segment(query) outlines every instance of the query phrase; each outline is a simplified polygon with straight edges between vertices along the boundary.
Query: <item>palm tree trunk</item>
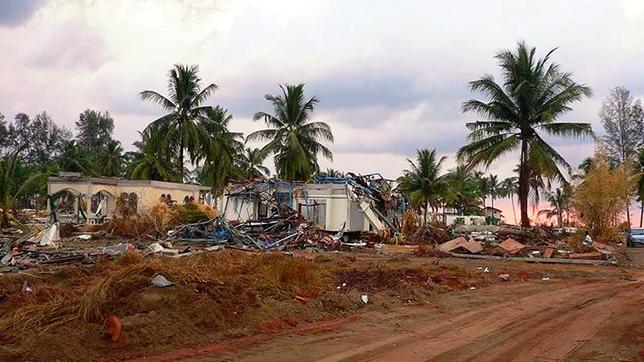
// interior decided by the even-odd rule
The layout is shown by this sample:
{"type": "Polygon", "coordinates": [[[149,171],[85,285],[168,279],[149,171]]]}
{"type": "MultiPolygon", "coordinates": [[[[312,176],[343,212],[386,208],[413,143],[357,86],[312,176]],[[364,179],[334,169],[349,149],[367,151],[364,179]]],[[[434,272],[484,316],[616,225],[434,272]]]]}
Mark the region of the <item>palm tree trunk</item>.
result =
{"type": "Polygon", "coordinates": [[[514,193],[510,194],[511,201],[513,212],[514,222],[515,226],[517,224],[517,220],[515,206],[514,201],[513,194],[514,193]]]}
{"type": "Polygon", "coordinates": [[[423,224],[423,228],[427,223],[427,218],[428,206],[428,202],[425,202],[424,209],[423,224]]]}
{"type": "Polygon", "coordinates": [[[630,205],[627,203],[626,207],[626,211],[627,221],[629,229],[630,229],[631,225],[630,211],[629,208],[630,205]]]}
{"type": "Polygon", "coordinates": [[[9,217],[7,207],[3,207],[2,210],[2,219],[0,224],[2,228],[7,228],[10,226],[9,223],[9,217]]]}
{"type": "Polygon", "coordinates": [[[184,168],[183,170],[184,162],[184,142],[183,131],[180,137],[179,163],[179,182],[182,183],[184,182],[184,168]]]}
{"type": "Polygon", "coordinates": [[[640,228],[641,228],[643,224],[644,214],[644,198],[641,202],[640,211],[640,228]]]}
{"type": "Polygon", "coordinates": [[[521,154],[521,161],[520,161],[518,193],[520,206],[521,222],[521,227],[530,227],[530,222],[528,216],[528,207],[529,185],[529,172],[527,159],[528,155],[528,145],[526,141],[522,139],[521,154]]]}

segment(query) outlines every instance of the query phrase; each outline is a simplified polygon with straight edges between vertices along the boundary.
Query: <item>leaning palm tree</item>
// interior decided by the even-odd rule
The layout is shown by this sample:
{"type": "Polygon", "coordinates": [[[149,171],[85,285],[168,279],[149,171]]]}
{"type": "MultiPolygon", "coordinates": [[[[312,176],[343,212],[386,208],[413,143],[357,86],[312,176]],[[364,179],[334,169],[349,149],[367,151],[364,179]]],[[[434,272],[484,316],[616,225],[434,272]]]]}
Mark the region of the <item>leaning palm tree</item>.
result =
{"type": "Polygon", "coordinates": [[[458,152],[458,156],[466,161],[468,166],[484,165],[488,167],[502,155],[518,150],[520,161],[518,194],[521,210],[521,224],[529,227],[528,204],[530,171],[536,166],[548,171],[548,177],[565,180],[561,168],[571,172],[570,164],[543,138],[541,133],[553,136],[580,137],[593,136],[590,124],[582,123],[557,122],[557,118],[571,110],[571,104],[591,95],[590,87],[573,82],[570,73],[562,72],[559,65],[549,61],[554,49],[548,52],[544,58],[535,59],[536,48],[529,48],[525,43],[520,42],[516,51],[501,51],[496,56],[502,71],[503,81],[500,85],[490,74],[469,83],[471,90],[483,94],[487,100],[470,100],[464,103],[462,111],[476,113],[488,119],[466,124],[470,132],[468,139],[470,143],[462,147],[458,152]]]}
{"type": "Polygon", "coordinates": [[[260,178],[266,178],[270,174],[270,170],[262,165],[267,155],[260,150],[261,149],[246,147],[243,152],[239,154],[238,161],[238,166],[240,175],[243,179],[250,180],[260,178]]]}
{"type": "Polygon", "coordinates": [[[187,66],[177,64],[168,73],[168,96],[163,96],[158,92],[150,90],[145,90],[140,93],[140,97],[144,100],[150,100],[160,105],[168,113],[153,121],[148,127],[153,126],[160,130],[156,134],[160,139],[159,146],[170,149],[178,153],[178,163],[177,168],[180,182],[183,182],[184,168],[184,149],[188,153],[193,163],[196,158],[201,144],[206,136],[203,124],[209,122],[206,113],[211,107],[202,105],[206,99],[216,91],[217,85],[211,83],[202,88],[201,81],[198,75],[199,69],[197,65],[187,66]]]}
{"type": "Polygon", "coordinates": [[[262,152],[274,155],[274,161],[278,177],[287,180],[308,180],[319,170],[318,159],[318,154],[332,161],[332,151],[321,142],[333,142],[333,137],[330,127],[325,122],[315,122],[311,121],[312,114],[319,101],[316,96],[305,101],[304,92],[304,84],[280,86],[282,94],[276,96],[268,94],[264,98],[271,103],[274,109],[273,114],[258,112],[253,116],[254,120],[263,120],[269,128],[248,134],[248,141],[269,141],[262,149],[262,152]]]}
{"type": "Polygon", "coordinates": [[[431,150],[425,149],[418,149],[416,162],[407,159],[410,166],[410,170],[404,170],[403,175],[397,180],[400,190],[409,195],[412,203],[423,207],[423,225],[427,224],[427,214],[430,206],[435,212],[440,204],[441,196],[447,186],[444,177],[441,173],[442,165],[446,158],[445,156],[438,158],[435,148],[431,150]]]}

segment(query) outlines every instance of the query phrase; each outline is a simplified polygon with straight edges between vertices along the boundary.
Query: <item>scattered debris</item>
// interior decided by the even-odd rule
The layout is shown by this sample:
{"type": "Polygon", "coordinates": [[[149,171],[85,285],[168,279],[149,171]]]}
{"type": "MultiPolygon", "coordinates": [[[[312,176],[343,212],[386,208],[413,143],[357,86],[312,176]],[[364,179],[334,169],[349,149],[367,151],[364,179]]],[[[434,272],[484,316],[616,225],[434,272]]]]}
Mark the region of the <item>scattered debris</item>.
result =
{"type": "Polygon", "coordinates": [[[510,281],[510,275],[506,273],[502,273],[504,274],[499,274],[499,279],[501,279],[503,281],[510,281]]]}
{"type": "Polygon", "coordinates": [[[120,338],[121,330],[121,321],[113,315],[111,314],[107,316],[105,321],[104,328],[106,335],[109,336],[112,342],[116,342],[120,338]]]}
{"type": "Polygon", "coordinates": [[[364,304],[368,304],[369,300],[369,298],[367,294],[363,294],[362,296],[361,294],[361,300],[364,304]]]}
{"type": "Polygon", "coordinates": [[[151,283],[156,286],[161,288],[168,287],[173,285],[173,283],[166,279],[163,275],[159,274],[158,274],[151,279],[151,283]]]}

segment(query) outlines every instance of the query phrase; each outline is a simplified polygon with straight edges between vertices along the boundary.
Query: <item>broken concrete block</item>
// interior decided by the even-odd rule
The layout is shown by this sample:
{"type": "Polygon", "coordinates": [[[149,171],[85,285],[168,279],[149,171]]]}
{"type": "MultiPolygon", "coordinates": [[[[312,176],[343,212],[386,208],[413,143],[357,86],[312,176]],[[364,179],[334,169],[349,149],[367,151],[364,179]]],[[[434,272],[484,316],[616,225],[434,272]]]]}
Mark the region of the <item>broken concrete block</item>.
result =
{"type": "Polygon", "coordinates": [[[481,243],[477,241],[469,240],[463,237],[459,237],[439,245],[438,249],[444,252],[469,253],[475,254],[483,251],[483,247],[481,243]]]}
{"type": "Polygon", "coordinates": [[[544,252],[543,257],[546,258],[552,258],[552,257],[554,253],[555,249],[551,247],[547,247],[544,252]]]}
{"type": "Polygon", "coordinates": [[[505,251],[510,254],[515,254],[524,249],[525,247],[526,246],[517,241],[511,238],[508,238],[499,244],[499,247],[505,251]]]}
{"type": "Polygon", "coordinates": [[[602,243],[598,242],[593,242],[592,246],[595,250],[604,254],[611,254],[615,252],[616,252],[616,248],[607,244],[602,243]]]}
{"type": "Polygon", "coordinates": [[[571,259],[575,259],[594,260],[604,260],[605,258],[603,254],[599,252],[591,252],[589,253],[574,253],[569,255],[568,258],[571,259]]]}

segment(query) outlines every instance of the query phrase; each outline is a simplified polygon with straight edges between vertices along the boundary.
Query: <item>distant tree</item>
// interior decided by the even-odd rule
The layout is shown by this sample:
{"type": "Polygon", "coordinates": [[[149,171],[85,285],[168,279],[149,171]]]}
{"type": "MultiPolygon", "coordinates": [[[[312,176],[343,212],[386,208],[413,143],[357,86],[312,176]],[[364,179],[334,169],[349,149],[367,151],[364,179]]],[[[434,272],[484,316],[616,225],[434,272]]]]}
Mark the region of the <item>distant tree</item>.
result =
{"type": "Polygon", "coordinates": [[[110,141],[112,141],[112,134],[114,127],[114,121],[107,111],[104,112],[88,109],[79,114],[79,120],[75,123],[77,131],[76,141],[78,146],[93,150],[105,149],[110,141]]]}
{"type": "Polygon", "coordinates": [[[444,176],[447,184],[443,199],[446,205],[455,209],[462,215],[480,214],[480,201],[483,196],[480,186],[480,181],[477,180],[476,174],[463,164],[458,164],[457,167],[444,176]]]}
{"type": "Polygon", "coordinates": [[[123,149],[119,141],[110,140],[105,147],[105,150],[101,151],[98,157],[100,168],[100,175],[105,176],[112,177],[121,176],[123,171],[124,161],[123,149]]]}
{"type": "Polygon", "coordinates": [[[11,143],[10,147],[15,150],[22,145],[27,145],[26,149],[21,154],[21,159],[27,164],[41,167],[45,167],[55,159],[62,152],[66,142],[70,140],[72,136],[70,131],[63,127],[57,125],[46,112],[42,112],[32,119],[27,115],[23,113],[16,114],[14,121],[9,126],[8,132],[11,143]]]}
{"type": "Polygon", "coordinates": [[[207,111],[206,116],[209,121],[203,123],[204,130],[208,136],[206,140],[200,144],[202,148],[196,162],[203,160],[203,166],[198,178],[202,183],[211,186],[211,191],[216,195],[222,194],[225,186],[233,179],[238,172],[236,168],[236,162],[239,154],[243,152],[242,134],[229,131],[229,125],[233,117],[227,110],[217,106],[207,111]]]}
{"type": "Polygon", "coordinates": [[[488,190],[491,200],[491,207],[494,208],[494,202],[496,198],[500,195],[501,187],[502,186],[499,180],[497,175],[490,175],[488,178],[489,185],[489,190],[488,190]]]}
{"type": "Polygon", "coordinates": [[[556,217],[559,227],[563,227],[564,223],[563,218],[564,213],[568,211],[570,207],[570,196],[569,188],[557,188],[554,193],[549,193],[547,197],[547,201],[550,207],[549,209],[540,210],[538,213],[539,216],[544,215],[549,219],[555,217],[556,217]]]}
{"type": "Polygon", "coordinates": [[[58,161],[59,166],[62,171],[75,172],[79,172],[86,175],[91,174],[91,166],[86,151],[78,146],[75,140],[66,141],[63,147],[63,151],[60,155],[58,161]]]}
{"type": "Polygon", "coordinates": [[[503,198],[504,197],[510,198],[512,206],[513,212],[514,222],[516,225],[517,220],[514,201],[514,197],[517,193],[518,186],[517,185],[518,181],[518,177],[508,177],[502,181],[501,186],[503,198]]]}
{"type": "Polygon", "coordinates": [[[315,96],[305,101],[304,92],[304,84],[280,86],[282,94],[276,96],[268,94],[264,98],[271,103],[274,109],[273,114],[258,112],[253,116],[254,120],[263,120],[269,128],[251,133],[246,139],[253,141],[268,141],[261,151],[273,155],[276,169],[279,179],[306,181],[319,171],[318,158],[319,154],[332,161],[332,151],[321,142],[333,142],[333,137],[330,127],[324,122],[315,122],[311,121],[313,111],[320,100],[315,96]]]}
{"type": "Polygon", "coordinates": [[[37,173],[33,173],[20,175],[17,171],[19,166],[19,154],[25,150],[28,146],[18,146],[16,150],[1,158],[0,159],[0,208],[2,212],[0,215],[0,227],[5,228],[10,226],[10,212],[14,211],[17,199],[26,194],[29,190],[33,190],[36,184],[42,183],[43,174],[37,173]]]}
{"type": "Polygon", "coordinates": [[[441,174],[442,165],[446,157],[438,157],[435,149],[418,149],[416,162],[407,158],[410,168],[403,171],[403,175],[396,180],[399,184],[400,190],[409,195],[412,203],[423,208],[423,225],[427,224],[427,214],[430,206],[435,212],[440,205],[441,196],[446,187],[445,177],[441,174]]]}
{"type": "Polygon", "coordinates": [[[643,225],[644,217],[644,149],[641,149],[638,154],[638,162],[637,167],[638,175],[637,198],[640,203],[640,227],[644,226],[643,225]]]}
{"type": "Polygon", "coordinates": [[[612,163],[617,165],[626,162],[636,162],[638,157],[638,151],[644,144],[644,113],[640,100],[635,100],[630,91],[625,88],[620,86],[613,89],[610,94],[603,103],[599,113],[602,124],[606,133],[601,139],[601,143],[609,158],[612,163]]]}
{"type": "Polygon", "coordinates": [[[8,125],[6,121],[5,122],[5,117],[1,112],[0,114],[0,155],[4,154],[3,153],[11,144],[8,125]]]}
{"type": "MultiPolygon", "coordinates": [[[[605,131],[606,135],[602,137],[601,144],[613,165],[620,165],[624,163],[636,163],[638,160],[638,152],[644,144],[644,112],[640,101],[634,99],[629,90],[621,86],[613,89],[608,97],[603,103],[599,112],[599,116],[605,131]]],[[[630,200],[626,208],[627,221],[630,226],[630,200]]]]}
{"type": "Polygon", "coordinates": [[[560,71],[559,65],[550,62],[550,57],[554,50],[548,52],[544,58],[539,59],[535,58],[536,50],[521,42],[514,53],[508,50],[499,52],[496,57],[501,69],[503,81],[499,83],[489,74],[469,83],[471,90],[482,94],[487,100],[474,99],[464,102],[463,111],[476,113],[488,119],[466,124],[470,132],[468,137],[469,143],[461,148],[456,155],[471,167],[482,165],[489,166],[500,157],[513,151],[519,151],[519,185],[518,192],[521,210],[521,225],[529,226],[528,208],[531,174],[537,168],[547,171],[547,177],[555,177],[561,180],[565,178],[560,168],[570,171],[570,165],[539,133],[554,136],[580,137],[593,135],[590,123],[580,123],[557,122],[557,118],[570,111],[572,104],[591,94],[591,88],[573,81],[570,73],[560,71]]]}
{"type": "Polygon", "coordinates": [[[204,123],[210,122],[206,114],[212,107],[203,105],[207,98],[215,92],[217,87],[213,82],[202,88],[201,79],[198,75],[199,69],[197,65],[187,66],[177,64],[168,73],[168,96],[163,96],[158,92],[150,90],[145,90],[140,93],[140,97],[144,100],[150,100],[160,105],[168,113],[153,121],[147,128],[153,127],[158,130],[149,134],[159,138],[154,143],[160,147],[178,153],[178,163],[176,167],[180,183],[184,178],[184,151],[187,151],[192,161],[196,159],[208,132],[204,127],[204,123]]]}
{"type": "Polygon", "coordinates": [[[242,153],[240,153],[238,160],[238,167],[242,178],[249,180],[268,177],[270,173],[269,169],[262,165],[267,155],[260,150],[262,149],[246,147],[242,153]]]}
{"type": "Polygon", "coordinates": [[[133,143],[136,151],[127,152],[125,156],[127,173],[128,177],[132,179],[145,180],[152,180],[178,182],[180,177],[173,157],[177,155],[171,150],[160,146],[158,143],[162,141],[162,137],[155,135],[159,130],[154,126],[148,126],[143,132],[139,132],[141,136],[141,140],[133,143]]]}

